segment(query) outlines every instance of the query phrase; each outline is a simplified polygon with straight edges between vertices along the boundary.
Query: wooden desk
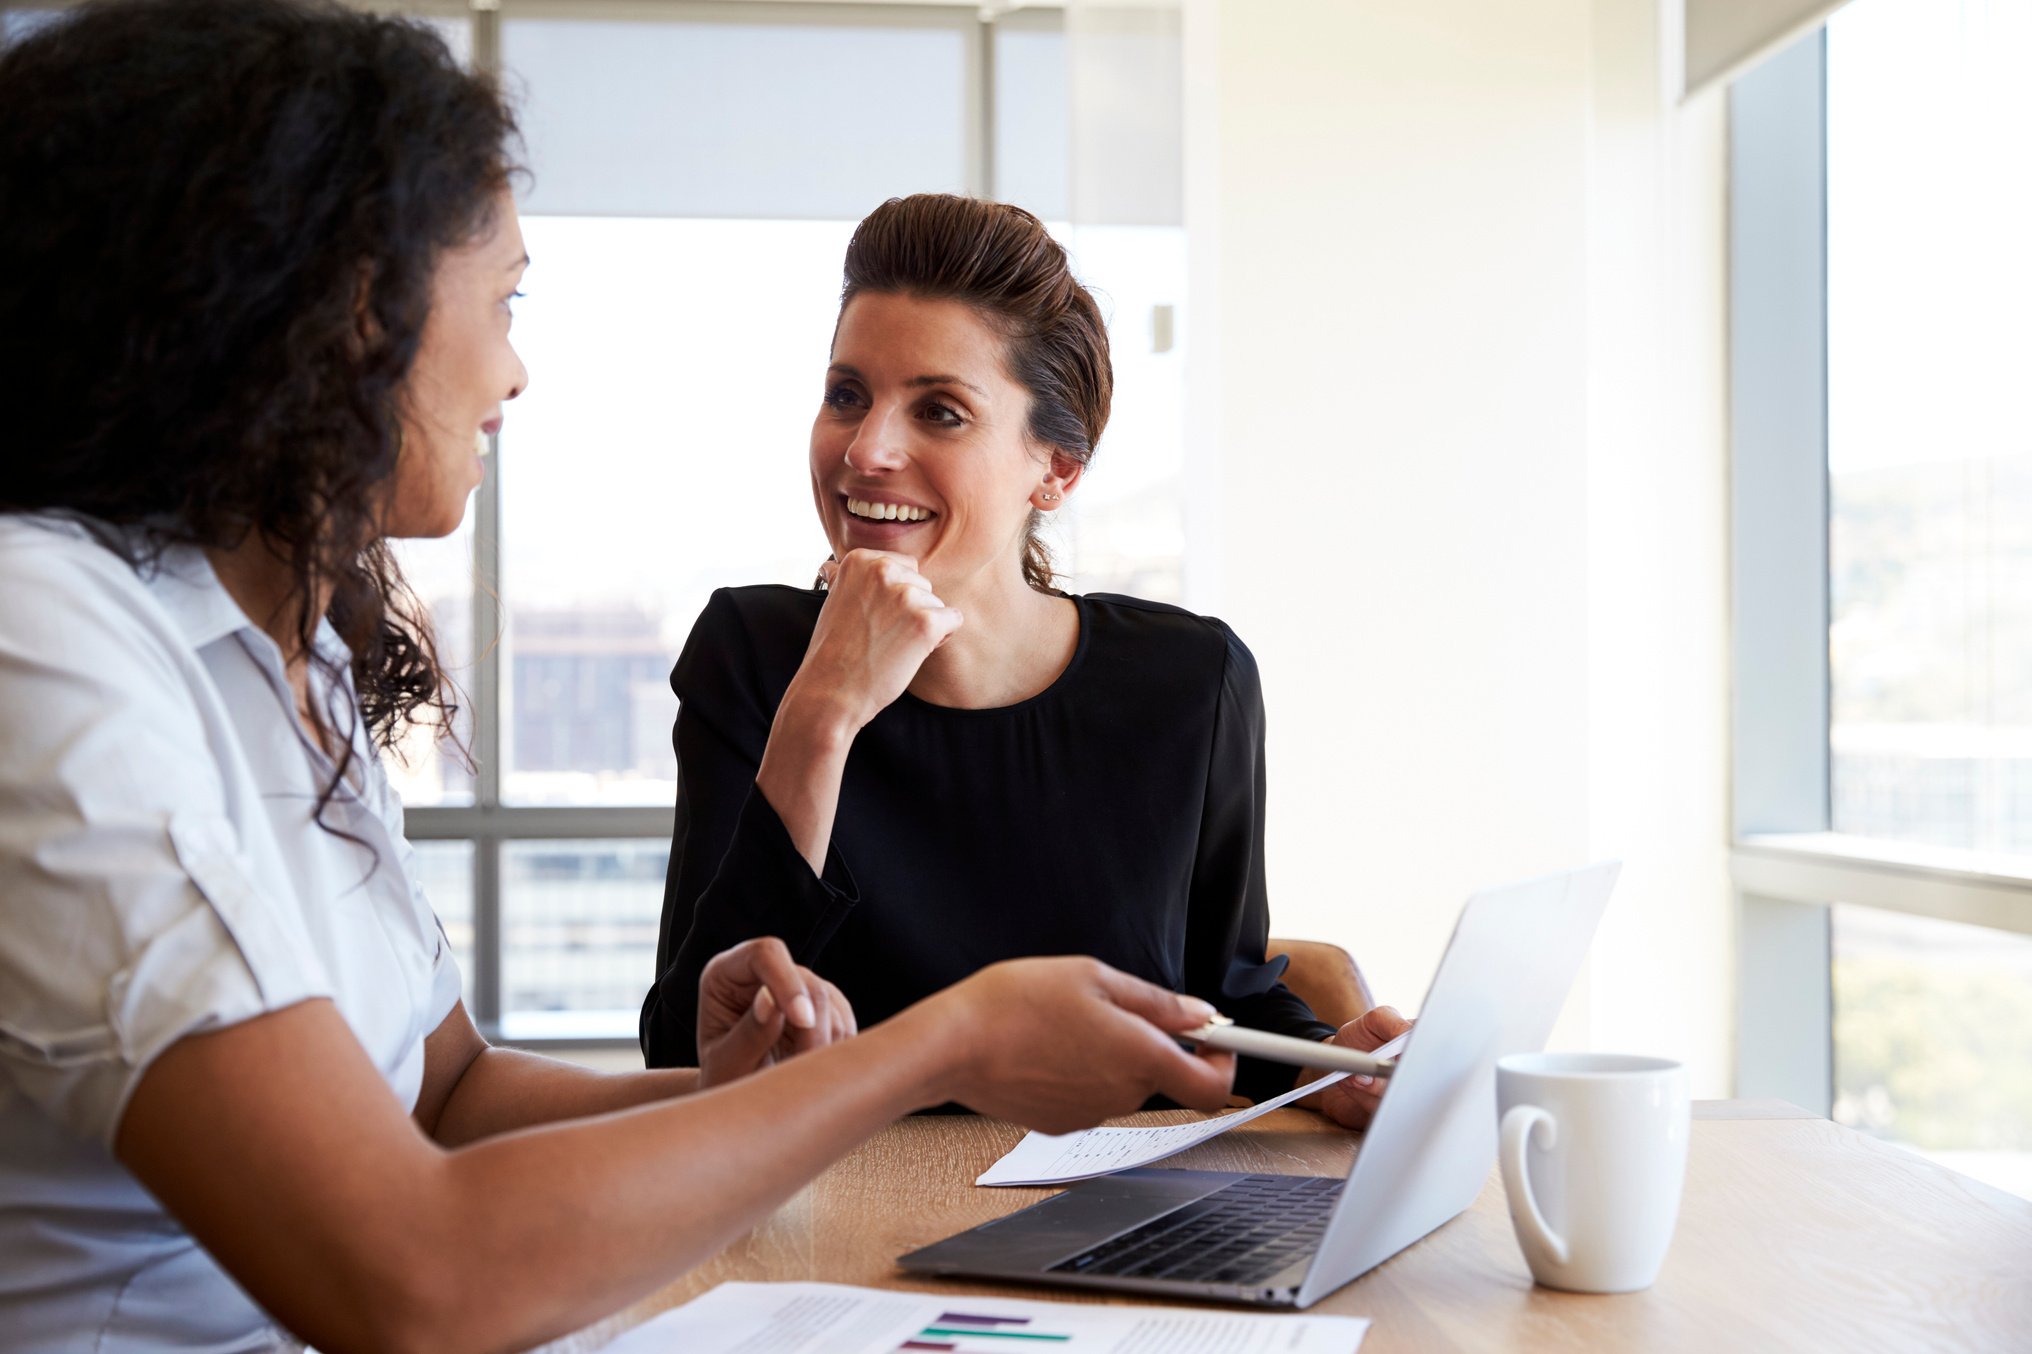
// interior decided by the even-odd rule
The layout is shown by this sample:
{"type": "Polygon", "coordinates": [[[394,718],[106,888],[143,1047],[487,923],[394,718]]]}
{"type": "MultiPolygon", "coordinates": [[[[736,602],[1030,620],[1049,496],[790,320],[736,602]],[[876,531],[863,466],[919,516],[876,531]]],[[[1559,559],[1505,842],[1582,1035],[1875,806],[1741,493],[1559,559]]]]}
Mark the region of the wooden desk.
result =
{"type": "MultiPolygon", "coordinates": [[[[1373,1318],[1363,1353],[1601,1349],[1605,1351],[1868,1350],[2032,1351],[2032,1205],[1778,1101],[1697,1102],[1685,1196],[1672,1249],[1656,1286],[1641,1294],[1614,1296],[1564,1294],[1534,1287],[1513,1238],[1500,1181],[1495,1173],[1466,1213],[1313,1308],[1373,1318]]],[[[811,1280],[929,1291],[1017,1294],[1066,1301],[1112,1300],[1089,1290],[1008,1287],[906,1276],[893,1267],[894,1256],[1048,1196],[1048,1189],[975,1189],[970,1180],[1022,1136],[1011,1124],[964,1117],[934,1117],[898,1122],[839,1163],[728,1251],[633,1309],[554,1348],[581,1351],[652,1315],[728,1280],[811,1280]]],[[[1344,1175],[1355,1141],[1308,1112],[1283,1109],[1163,1163],[1180,1167],[1344,1175]]],[[[1136,1116],[1122,1123],[1182,1122],[1198,1116],[1183,1111],[1136,1116]]]]}

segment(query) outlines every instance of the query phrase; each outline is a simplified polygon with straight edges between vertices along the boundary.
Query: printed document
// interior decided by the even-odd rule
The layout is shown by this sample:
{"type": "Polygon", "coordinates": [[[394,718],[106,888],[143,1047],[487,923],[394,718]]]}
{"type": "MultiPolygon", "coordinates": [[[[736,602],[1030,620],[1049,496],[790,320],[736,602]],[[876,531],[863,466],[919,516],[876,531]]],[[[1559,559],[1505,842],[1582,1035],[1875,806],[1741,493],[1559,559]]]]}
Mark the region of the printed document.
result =
{"type": "MultiPolygon", "coordinates": [[[[1152,1163],[1198,1145],[1251,1120],[1330,1085],[1349,1074],[1335,1072],[1265,1102],[1218,1117],[1180,1125],[1156,1127],[1100,1128],[1059,1135],[1031,1132],[975,1181],[979,1186],[1031,1186],[1070,1183],[1152,1163]]],[[[1407,1032],[1374,1051],[1379,1057],[1394,1057],[1409,1036],[1407,1032]]]]}
{"type": "Polygon", "coordinates": [[[1098,1305],[892,1291],[816,1283],[735,1283],[723,1284],[686,1305],[651,1319],[604,1347],[604,1354],[901,1354],[905,1351],[942,1351],[948,1354],[1010,1354],[1011,1350],[1066,1351],[1070,1354],[1356,1354],[1370,1323],[1365,1318],[1297,1314],[1244,1314],[1216,1310],[1098,1305]]]}

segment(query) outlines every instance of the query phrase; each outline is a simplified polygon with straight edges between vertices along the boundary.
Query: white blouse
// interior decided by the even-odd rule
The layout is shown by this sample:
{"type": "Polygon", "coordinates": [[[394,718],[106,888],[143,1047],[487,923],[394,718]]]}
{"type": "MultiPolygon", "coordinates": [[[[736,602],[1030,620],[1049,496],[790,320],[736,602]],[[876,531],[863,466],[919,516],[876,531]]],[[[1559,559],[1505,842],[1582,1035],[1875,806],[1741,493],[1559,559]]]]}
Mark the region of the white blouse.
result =
{"type": "MultiPolygon", "coordinates": [[[[186,1033],[217,1029],[311,998],[331,997],[405,1109],[414,1107],[423,1071],[423,1042],[460,999],[458,967],[413,872],[398,801],[367,738],[356,732],[359,760],[318,824],[312,815],[334,766],[299,725],[278,647],[239,611],[199,551],[174,548],[158,570],[140,575],[80,524],[48,517],[0,516],[0,1349],[266,1350],[288,1339],[110,1154],[126,1101],[154,1058],[186,1033]]],[[[346,649],[327,624],[318,647],[346,672],[346,649]]],[[[330,693],[313,664],[313,700],[330,693]]]]}

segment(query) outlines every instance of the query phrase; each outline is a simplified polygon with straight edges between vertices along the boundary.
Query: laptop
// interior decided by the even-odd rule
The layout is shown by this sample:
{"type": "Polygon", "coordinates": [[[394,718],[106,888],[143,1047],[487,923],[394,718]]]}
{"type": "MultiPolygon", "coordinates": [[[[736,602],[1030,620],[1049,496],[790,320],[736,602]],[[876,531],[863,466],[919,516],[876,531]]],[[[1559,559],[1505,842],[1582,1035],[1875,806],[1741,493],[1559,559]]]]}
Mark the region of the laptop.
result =
{"type": "Polygon", "coordinates": [[[1620,869],[1615,861],[1479,892],[1468,900],[1347,1178],[1141,1168],[1081,1182],[1048,1200],[900,1257],[903,1269],[927,1274],[1077,1286],[1304,1309],[1464,1212],[1478,1195],[1496,1159],[1495,1064],[1503,1056],[1542,1049],[1579,970],[1620,869]]]}

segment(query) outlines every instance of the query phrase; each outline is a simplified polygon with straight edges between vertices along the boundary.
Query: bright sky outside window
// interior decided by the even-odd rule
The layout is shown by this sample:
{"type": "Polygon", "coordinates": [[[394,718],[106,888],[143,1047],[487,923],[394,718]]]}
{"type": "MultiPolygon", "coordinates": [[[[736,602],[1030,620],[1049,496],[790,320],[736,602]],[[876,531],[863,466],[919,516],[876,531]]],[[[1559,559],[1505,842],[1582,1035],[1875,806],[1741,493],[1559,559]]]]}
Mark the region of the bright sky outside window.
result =
{"type": "Polygon", "coordinates": [[[2032,853],[2032,421],[2022,397],[2032,357],[2032,177],[2019,169],[2032,138],[2032,86],[2022,76],[2032,52],[2032,6],[1986,0],[1855,0],[1828,25],[1828,289],[1833,827],[1843,832],[1995,852],[2032,853]]]}

